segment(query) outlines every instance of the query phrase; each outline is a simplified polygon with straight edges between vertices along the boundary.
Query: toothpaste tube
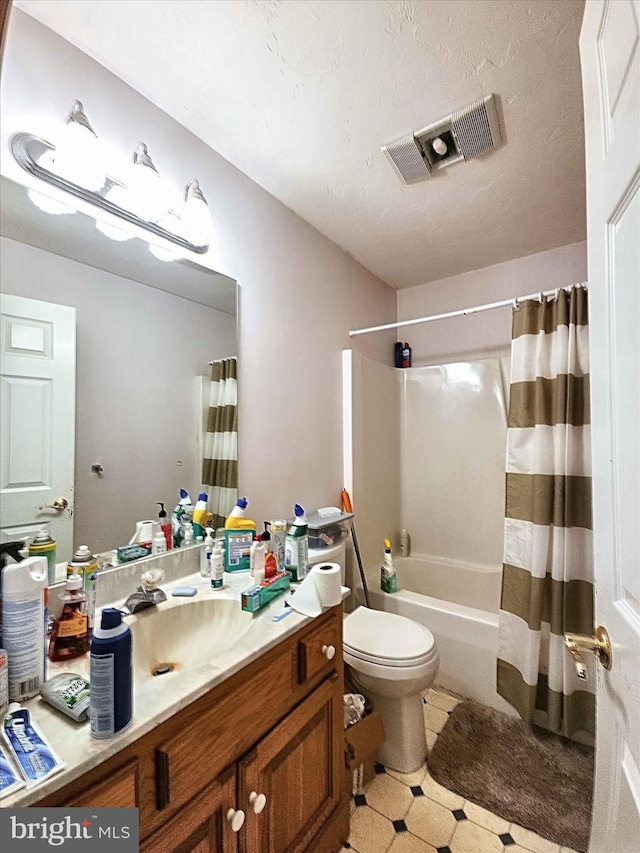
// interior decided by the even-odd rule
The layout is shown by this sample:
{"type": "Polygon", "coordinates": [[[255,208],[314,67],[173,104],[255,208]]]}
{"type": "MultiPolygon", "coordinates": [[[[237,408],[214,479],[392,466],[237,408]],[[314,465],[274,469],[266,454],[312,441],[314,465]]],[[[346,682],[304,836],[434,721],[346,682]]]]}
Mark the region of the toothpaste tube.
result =
{"type": "Polygon", "coordinates": [[[54,752],[36,725],[31,722],[29,710],[21,707],[18,703],[12,703],[2,721],[2,733],[26,783],[27,789],[31,788],[64,768],[65,764],[54,752]]]}
{"type": "Polygon", "coordinates": [[[117,547],[117,559],[118,563],[127,562],[151,555],[152,551],[152,543],[138,543],[117,547]]]}
{"type": "Polygon", "coordinates": [[[77,722],[84,722],[88,720],[90,697],[90,686],[88,680],[75,673],[62,673],[46,681],[40,692],[43,699],[50,704],[70,717],[77,722]]]}
{"type": "Polygon", "coordinates": [[[16,775],[10,763],[8,758],[2,749],[0,749],[0,797],[8,795],[24,786],[25,783],[16,775]]]}

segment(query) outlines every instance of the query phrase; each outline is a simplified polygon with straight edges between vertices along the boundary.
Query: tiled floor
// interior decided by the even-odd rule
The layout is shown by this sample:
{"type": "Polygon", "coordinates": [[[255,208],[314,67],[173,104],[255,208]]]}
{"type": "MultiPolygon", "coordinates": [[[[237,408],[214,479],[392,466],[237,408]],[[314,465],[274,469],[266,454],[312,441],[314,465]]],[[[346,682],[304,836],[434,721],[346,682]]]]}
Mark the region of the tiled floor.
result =
{"type": "MultiPolygon", "coordinates": [[[[416,773],[404,774],[377,765],[375,778],[368,784],[363,793],[353,798],[349,841],[343,850],[353,853],[503,853],[576,853],[569,848],[559,846],[468,801],[444,788],[432,779],[425,764],[416,773]]],[[[442,691],[431,689],[424,694],[424,710],[428,749],[432,748],[450,713],[460,700],[442,691]]]]}

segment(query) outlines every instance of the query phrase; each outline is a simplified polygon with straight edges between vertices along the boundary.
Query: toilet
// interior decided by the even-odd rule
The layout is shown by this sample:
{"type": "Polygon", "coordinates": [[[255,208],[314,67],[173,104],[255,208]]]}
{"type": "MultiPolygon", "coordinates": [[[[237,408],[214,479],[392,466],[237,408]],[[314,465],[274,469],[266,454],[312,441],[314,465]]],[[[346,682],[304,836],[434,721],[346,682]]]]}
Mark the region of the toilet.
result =
{"type": "MultiPolygon", "coordinates": [[[[343,657],[351,680],[360,692],[372,702],[374,708],[381,713],[385,730],[386,740],[376,755],[376,760],[386,767],[404,773],[414,772],[425,762],[427,750],[422,694],[434,681],[439,667],[439,656],[434,637],[428,629],[413,620],[400,615],[359,606],[352,613],[345,615],[343,625],[343,657]]],[[[336,562],[342,567],[344,583],[345,557],[345,542],[322,549],[309,549],[309,566],[321,562],[336,562]]]]}

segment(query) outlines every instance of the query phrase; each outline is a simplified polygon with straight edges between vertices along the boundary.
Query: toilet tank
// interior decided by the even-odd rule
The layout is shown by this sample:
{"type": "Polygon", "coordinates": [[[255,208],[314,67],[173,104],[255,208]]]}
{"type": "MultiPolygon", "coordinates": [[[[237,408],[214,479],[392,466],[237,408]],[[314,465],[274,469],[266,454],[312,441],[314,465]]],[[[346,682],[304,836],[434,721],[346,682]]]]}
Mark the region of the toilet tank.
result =
{"type": "Polygon", "coordinates": [[[345,583],[346,548],[344,538],[332,545],[318,549],[312,548],[308,548],[308,562],[309,568],[319,563],[336,563],[340,565],[341,569],[341,582],[344,587],[345,583]]]}

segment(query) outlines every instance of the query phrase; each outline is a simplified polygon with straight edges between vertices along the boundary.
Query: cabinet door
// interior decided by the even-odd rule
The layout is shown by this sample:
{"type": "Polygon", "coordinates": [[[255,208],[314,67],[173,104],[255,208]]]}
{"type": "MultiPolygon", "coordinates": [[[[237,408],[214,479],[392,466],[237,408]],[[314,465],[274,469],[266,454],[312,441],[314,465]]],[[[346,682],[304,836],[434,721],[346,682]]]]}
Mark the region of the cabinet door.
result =
{"type": "Polygon", "coordinates": [[[343,702],[341,680],[335,672],[267,735],[238,764],[238,805],[247,815],[244,828],[240,836],[242,853],[304,853],[340,800],[343,773],[341,745],[342,737],[343,702]]]}
{"type": "Polygon", "coordinates": [[[231,819],[236,812],[229,814],[229,810],[234,809],[236,800],[236,785],[235,768],[231,767],[215,780],[176,815],[148,838],[140,847],[140,853],[237,853],[237,832],[242,826],[242,816],[236,814],[234,823],[231,819]]]}
{"type": "Polygon", "coordinates": [[[96,808],[109,807],[125,807],[134,808],[140,806],[139,797],[138,761],[131,761],[120,769],[112,773],[107,777],[96,783],[87,783],[87,790],[64,801],[64,805],[70,807],[92,807],[96,808]]]}

